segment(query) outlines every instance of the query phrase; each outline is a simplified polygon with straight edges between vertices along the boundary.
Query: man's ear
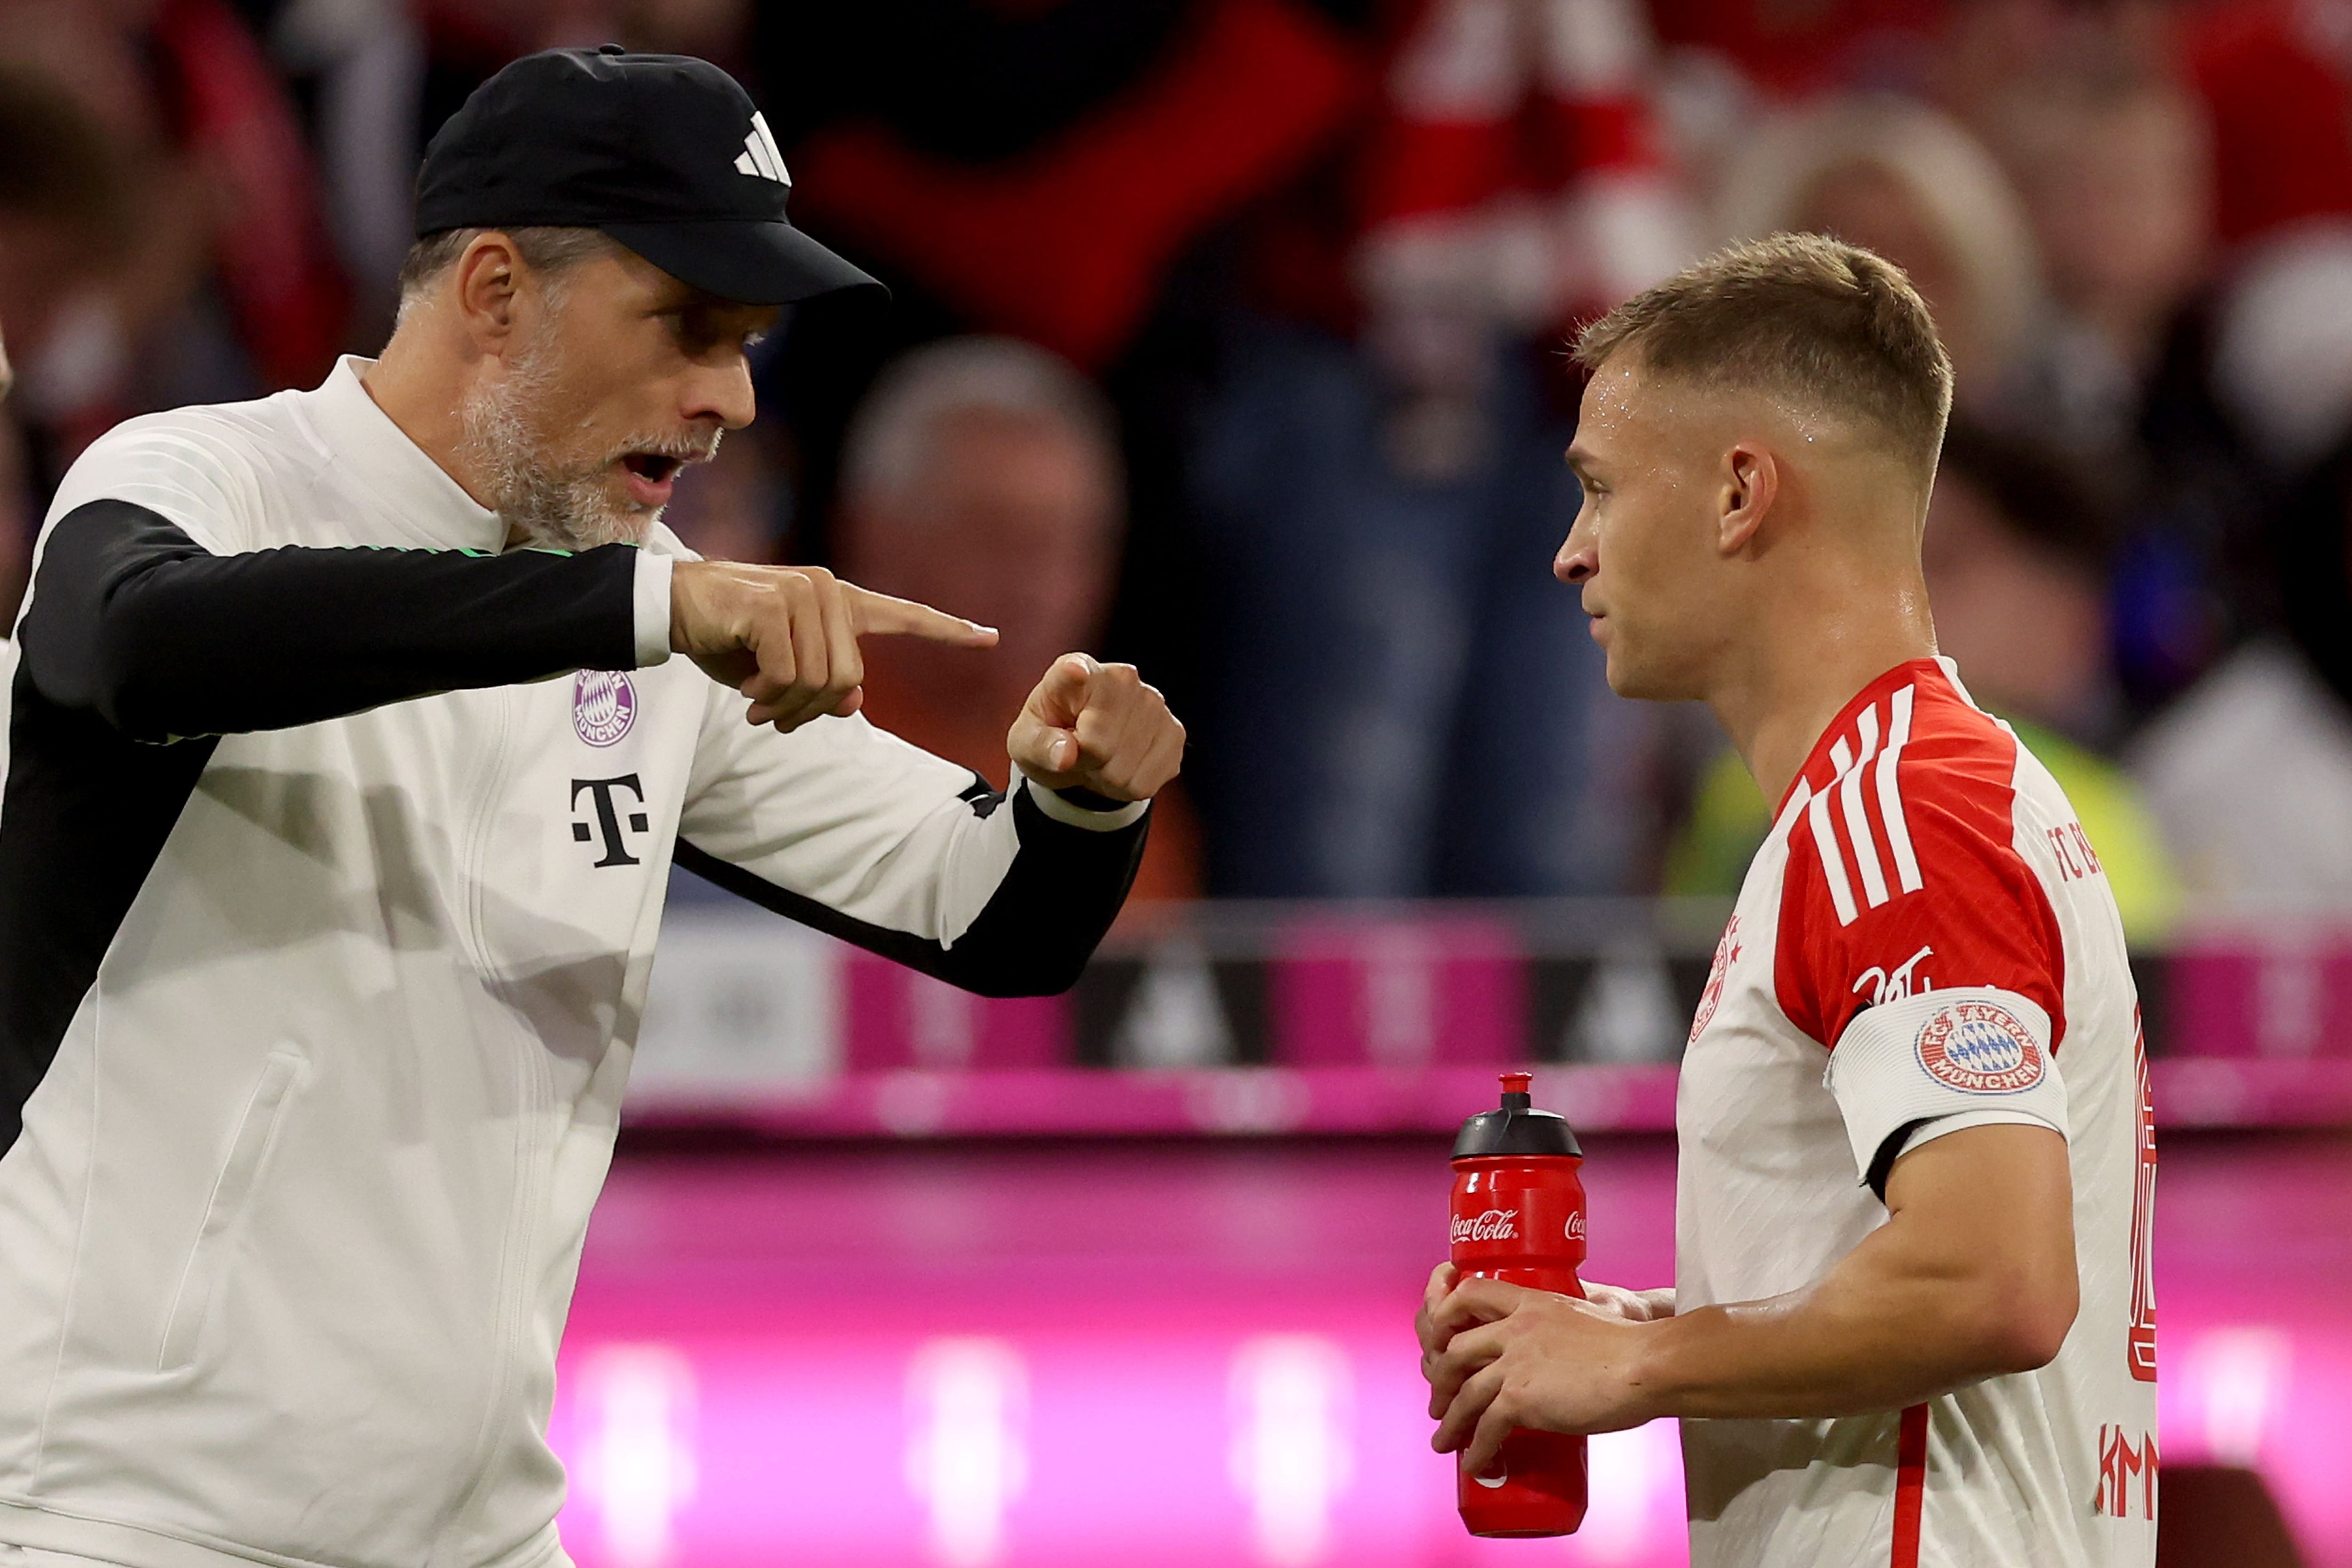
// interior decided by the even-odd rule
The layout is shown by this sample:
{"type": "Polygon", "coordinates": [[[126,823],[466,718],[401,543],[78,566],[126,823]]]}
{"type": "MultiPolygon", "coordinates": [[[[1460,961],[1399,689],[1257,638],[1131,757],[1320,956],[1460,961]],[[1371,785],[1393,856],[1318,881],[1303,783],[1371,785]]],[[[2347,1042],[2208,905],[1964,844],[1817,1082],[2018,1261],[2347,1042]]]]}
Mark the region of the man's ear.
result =
{"type": "Polygon", "coordinates": [[[489,230],[470,242],[455,265],[452,284],[457,312],[476,347],[485,353],[499,354],[516,328],[518,299],[525,266],[512,240],[503,233],[489,230]]]}
{"type": "Polygon", "coordinates": [[[1717,550],[1727,557],[1749,547],[1777,498],[1780,480],[1777,460],[1769,448],[1750,442],[1739,442],[1726,451],[1718,526],[1717,550]]]}

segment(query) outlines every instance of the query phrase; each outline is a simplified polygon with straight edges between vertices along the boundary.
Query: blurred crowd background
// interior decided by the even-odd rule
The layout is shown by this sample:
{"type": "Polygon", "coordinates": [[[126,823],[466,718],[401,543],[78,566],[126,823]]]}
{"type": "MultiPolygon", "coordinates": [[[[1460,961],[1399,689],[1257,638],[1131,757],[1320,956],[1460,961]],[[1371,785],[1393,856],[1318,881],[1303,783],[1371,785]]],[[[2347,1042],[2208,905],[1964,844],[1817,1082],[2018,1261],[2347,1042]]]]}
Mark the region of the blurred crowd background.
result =
{"type": "Polygon", "coordinates": [[[340,353],[373,353],[387,331],[421,148],[476,83],[524,51],[607,41],[718,59],[752,89],[787,155],[795,219],[891,283],[887,317],[812,307],[761,348],[761,419],[684,482],[669,521],[706,554],[816,563],[1005,627],[993,654],[873,648],[870,713],[1003,783],[1003,731],[1044,663],[1075,646],[1141,663],[1196,737],[1181,795],[1164,810],[1139,897],[1405,897],[1732,891],[1766,810],[1706,715],[1619,702],[1550,561],[1578,503],[1561,460],[1580,387],[1562,346],[1575,324],[1722,241],[1782,228],[1834,231],[1907,267],[1934,308],[1958,368],[1958,405],[1927,541],[1938,635],[1979,698],[2030,738],[2077,801],[2137,935],[2160,939],[2184,914],[2352,908],[2352,13],[2348,0],[0,0],[0,321],[18,377],[0,428],[0,605],[16,603],[48,491],[83,446],[131,413],[315,384],[340,353]]]}
{"type": "MultiPolygon", "coordinates": [[[[1563,346],[1578,323],[1722,242],[1783,228],[1833,231],[1906,266],[1936,311],[1959,376],[1926,562],[1943,649],[2062,779],[2141,943],[2194,949],[2192,923],[2352,913],[2352,0],[0,0],[0,329],[17,374],[0,416],[0,610],[14,615],[49,493],[79,450],[129,415],[307,386],[388,332],[421,150],[477,83],[531,49],[612,42],[717,59],[759,99],[793,174],[794,219],[890,283],[887,314],[812,306],[757,350],[761,417],[683,480],[668,521],[708,555],[816,563],[1004,628],[992,653],[871,645],[868,713],[1003,784],[1006,725],[1046,662],[1073,647],[1140,663],[1195,738],[1138,886],[1139,900],[1730,894],[1768,811],[1706,713],[1615,700],[1572,594],[1549,574],[1579,499],[1562,461],[1581,387],[1563,346]]],[[[922,980],[678,920],[636,1092],[654,1102],[589,1241],[555,1424],[576,1478],[566,1542],[598,1568],[768,1562],[787,1538],[812,1562],[1467,1563],[1401,1326],[1443,1225],[1442,1135],[1510,1061],[1657,1062],[1677,1050],[1714,928],[1680,996],[1648,929],[1586,932],[1572,961],[1441,924],[1189,946],[1183,930],[1268,914],[1217,905],[1207,921],[1150,922],[1069,1004],[975,1003],[922,980]],[[806,1142],[739,1160],[698,1121],[662,1142],[661,1094],[706,1114],[716,1085],[806,1142]],[[1148,1074],[1009,1075],[1003,1106],[951,1068],[1092,1062],[1241,1068],[1168,1084],[1148,1074]],[[1214,1131],[1182,1147],[1073,1140],[983,1150],[956,1135],[1214,1131]],[[872,1285],[847,1334],[835,1282],[872,1285]],[[1363,1062],[1402,1109],[1358,1093],[1363,1062]]],[[[2281,1485],[2325,1563],[2352,1562],[2341,1141],[2168,1142],[2164,1232],[2167,1564],[2297,1561],[2251,1465],[2281,1485]]],[[[2152,986],[2167,1119],[2232,1126],[2340,1121],[2352,1093],[2337,1064],[2228,1058],[2336,1056],[2344,954],[2292,943],[2152,986]]],[[[1671,1091],[1570,1068],[1541,1085],[1594,1139],[1595,1267],[1635,1285],[1671,1274],[1671,1091]]],[[[1681,1562],[1673,1436],[1662,1426],[1595,1441],[1595,1517],[1560,1563],[1681,1562]]]]}

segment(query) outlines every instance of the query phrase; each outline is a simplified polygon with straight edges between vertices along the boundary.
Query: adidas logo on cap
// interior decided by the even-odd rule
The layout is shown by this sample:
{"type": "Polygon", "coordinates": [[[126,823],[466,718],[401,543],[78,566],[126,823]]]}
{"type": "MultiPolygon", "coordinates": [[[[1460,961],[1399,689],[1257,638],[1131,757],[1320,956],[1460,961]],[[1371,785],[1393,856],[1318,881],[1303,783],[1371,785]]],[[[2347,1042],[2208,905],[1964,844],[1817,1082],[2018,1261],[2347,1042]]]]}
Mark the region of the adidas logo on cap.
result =
{"type": "Polygon", "coordinates": [[[733,167],[740,173],[774,181],[789,187],[792,183],[770,129],[761,113],[754,111],[742,153],[736,158],[733,167]]]}

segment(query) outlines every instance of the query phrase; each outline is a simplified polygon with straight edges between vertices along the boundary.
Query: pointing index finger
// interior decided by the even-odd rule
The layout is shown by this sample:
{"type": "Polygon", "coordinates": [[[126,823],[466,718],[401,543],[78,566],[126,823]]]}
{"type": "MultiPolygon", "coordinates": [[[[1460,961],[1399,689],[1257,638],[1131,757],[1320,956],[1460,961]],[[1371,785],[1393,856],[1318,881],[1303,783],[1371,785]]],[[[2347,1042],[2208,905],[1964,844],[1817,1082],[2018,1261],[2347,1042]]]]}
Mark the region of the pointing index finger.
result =
{"type": "Polygon", "coordinates": [[[996,630],[911,600],[902,599],[845,583],[840,584],[850,611],[856,635],[906,635],[937,642],[977,648],[993,647],[999,638],[996,630]]]}

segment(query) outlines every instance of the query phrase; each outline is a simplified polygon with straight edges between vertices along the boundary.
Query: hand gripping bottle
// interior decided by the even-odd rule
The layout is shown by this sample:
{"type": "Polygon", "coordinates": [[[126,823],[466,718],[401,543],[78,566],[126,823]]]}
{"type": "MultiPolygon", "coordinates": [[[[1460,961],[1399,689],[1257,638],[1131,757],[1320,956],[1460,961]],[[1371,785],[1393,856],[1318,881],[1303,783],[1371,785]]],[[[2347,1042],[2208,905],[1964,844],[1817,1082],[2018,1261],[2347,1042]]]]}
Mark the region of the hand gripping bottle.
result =
{"type": "MultiPolygon", "coordinates": [[[[1585,1197],[1579,1175],[1581,1150],[1562,1117],[1531,1108],[1529,1073],[1504,1073],[1500,1108],[1465,1121],[1454,1148],[1450,1260],[1464,1274],[1582,1298],[1578,1270],[1587,1256],[1585,1197]]],[[[1519,1429],[1507,1436],[1489,1476],[1474,1477],[1457,1466],[1458,1508],[1468,1531],[1476,1536],[1522,1537],[1564,1535],[1579,1528],[1587,1508],[1587,1439],[1519,1429]]]]}

